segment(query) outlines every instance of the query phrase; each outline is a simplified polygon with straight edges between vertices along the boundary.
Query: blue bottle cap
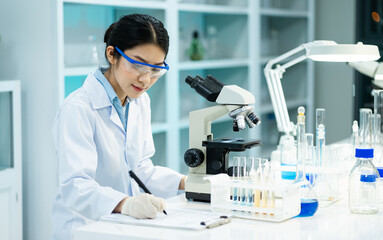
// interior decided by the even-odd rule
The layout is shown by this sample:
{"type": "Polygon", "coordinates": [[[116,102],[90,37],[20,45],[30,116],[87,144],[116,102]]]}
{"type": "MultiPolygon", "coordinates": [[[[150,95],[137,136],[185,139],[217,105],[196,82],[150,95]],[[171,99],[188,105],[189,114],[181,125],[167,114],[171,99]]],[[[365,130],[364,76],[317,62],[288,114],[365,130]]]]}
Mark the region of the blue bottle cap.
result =
{"type": "Polygon", "coordinates": [[[377,167],[378,173],[379,171],[380,178],[383,178],[383,167],[377,167]]]}
{"type": "Polygon", "coordinates": [[[360,178],[360,181],[363,182],[375,182],[376,180],[376,176],[374,175],[368,175],[362,174],[360,178]]]}
{"type": "Polygon", "coordinates": [[[355,157],[358,158],[373,158],[374,154],[374,149],[370,148],[372,149],[362,149],[356,148],[355,151],[355,157]]]}

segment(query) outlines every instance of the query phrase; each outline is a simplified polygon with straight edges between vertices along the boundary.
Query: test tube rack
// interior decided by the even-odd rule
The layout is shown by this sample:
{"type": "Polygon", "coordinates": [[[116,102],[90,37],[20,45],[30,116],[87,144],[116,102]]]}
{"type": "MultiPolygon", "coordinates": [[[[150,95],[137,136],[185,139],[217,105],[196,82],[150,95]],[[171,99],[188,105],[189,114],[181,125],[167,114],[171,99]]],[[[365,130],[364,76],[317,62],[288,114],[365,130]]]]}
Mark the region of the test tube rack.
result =
{"type": "Polygon", "coordinates": [[[296,216],[300,213],[301,204],[299,192],[299,184],[285,183],[280,183],[276,185],[262,185],[254,184],[248,181],[244,180],[233,181],[227,174],[219,174],[213,176],[207,177],[211,184],[211,210],[214,212],[230,214],[236,217],[258,220],[276,222],[281,222],[296,216]],[[265,204],[260,203],[257,207],[255,201],[249,202],[242,199],[234,199],[232,193],[236,191],[238,192],[255,193],[260,190],[262,196],[268,196],[265,204]]]}

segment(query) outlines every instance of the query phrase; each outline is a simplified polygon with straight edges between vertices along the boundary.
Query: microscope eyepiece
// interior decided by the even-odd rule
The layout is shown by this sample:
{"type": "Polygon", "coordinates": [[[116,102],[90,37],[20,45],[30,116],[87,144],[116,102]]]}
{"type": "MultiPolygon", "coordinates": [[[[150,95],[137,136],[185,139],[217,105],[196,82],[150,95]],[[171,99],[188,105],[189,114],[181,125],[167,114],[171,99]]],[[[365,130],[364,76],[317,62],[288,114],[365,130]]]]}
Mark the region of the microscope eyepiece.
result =
{"type": "Polygon", "coordinates": [[[209,101],[211,102],[215,102],[224,85],[224,84],[220,82],[216,79],[210,75],[205,79],[198,75],[194,78],[188,75],[185,81],[185,82],[191,86],[193,88],[201,95],[209,101]]]}

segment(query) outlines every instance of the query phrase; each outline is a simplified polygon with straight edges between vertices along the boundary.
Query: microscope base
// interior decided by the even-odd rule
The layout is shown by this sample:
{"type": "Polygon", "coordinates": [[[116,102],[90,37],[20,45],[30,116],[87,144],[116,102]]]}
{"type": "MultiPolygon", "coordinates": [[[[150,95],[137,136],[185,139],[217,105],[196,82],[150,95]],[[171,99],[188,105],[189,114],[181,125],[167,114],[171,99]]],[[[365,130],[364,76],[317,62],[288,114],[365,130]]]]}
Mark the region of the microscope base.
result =
{"type": "Polygon", "coordinates": [[[210,204],[211,198],[210,200],[211,194],[203,193],[187,192],[185,192],[185,195],[186,199],[195,201],[204,202],[209,202],[210,204]]]}

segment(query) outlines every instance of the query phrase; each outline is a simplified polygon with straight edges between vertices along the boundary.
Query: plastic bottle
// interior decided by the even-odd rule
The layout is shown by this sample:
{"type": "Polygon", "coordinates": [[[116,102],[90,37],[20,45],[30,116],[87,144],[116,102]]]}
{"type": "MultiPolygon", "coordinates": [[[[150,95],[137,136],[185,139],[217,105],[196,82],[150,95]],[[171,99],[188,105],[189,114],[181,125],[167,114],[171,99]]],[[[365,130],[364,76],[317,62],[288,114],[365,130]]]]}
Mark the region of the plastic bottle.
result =
{"type": "Polygon", "coordinates": [[[349,178],[349,208],[352,213],[367,214],[376,214],[379,210],[379,187],[378,183],[379,179],[379,174],[372,162],[373,157],[374,149],[361,149],[357,148],[355,155],[357,161],[350,173],[349,178]]]}
{"type": "Polygon", "coordinates": [[[204,55],[204,50],[201,42],[199,38],[199,34],[198,31],[194,31],[193,33],[193,37],[189,50],[189,56],[191,60],[202,60],[204,55]]]}

